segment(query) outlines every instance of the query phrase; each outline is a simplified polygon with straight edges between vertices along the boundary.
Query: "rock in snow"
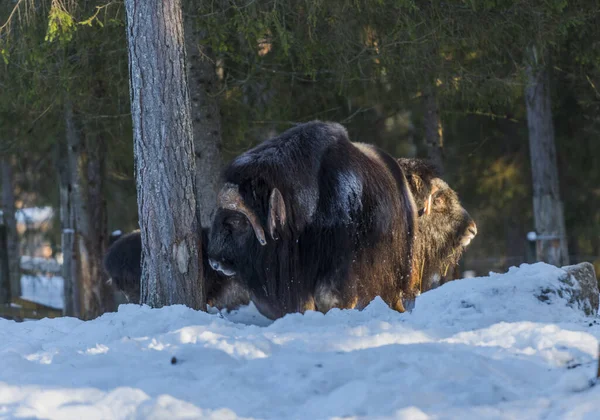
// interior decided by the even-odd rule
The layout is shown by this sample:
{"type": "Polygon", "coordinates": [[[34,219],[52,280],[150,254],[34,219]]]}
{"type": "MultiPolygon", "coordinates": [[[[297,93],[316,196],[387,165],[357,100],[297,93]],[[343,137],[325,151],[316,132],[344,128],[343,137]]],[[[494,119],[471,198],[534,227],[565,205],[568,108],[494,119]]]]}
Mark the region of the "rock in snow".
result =
{"type": "Polygon", "coordinates": [[[511,268],[507,273],[450,282],[418,297],[413,313],[400,314],[389,309],[378,297],[363,311],[335,309],[324,315],[317,312],[289,315],[274,322],[261,317],[252,305],[231,313],[201,313],[179,305],[156,309],[135,305],[121,305],[118,311],[87,322],[71,318],[49,319],[19,323],[0,319],[0,418],[99,419],[165,419],[184,418],[229,419],[247,418],[268,419],[520,419],[597,418],[600,411],[600,386],[595,386],[600,321],[597,314],[598,290],[587,265],[559,268],[540,263],[511,268]]]}
{"type": "Polygon", "coordinates": [[[579,285],[579,289],[574,288],[572,298],[573,302],[577,302],[580,308],[582,308],[587,315],[595,315],[598,313],[599,297],[599,293],[598,282],[594,268],[592,264],[588,262],[584,262],[576,265],[562,267],[568,274],[568,276],[564,276],[562,281],[567,284],[572,285],[571,279],[574,279],[579,285]]]}

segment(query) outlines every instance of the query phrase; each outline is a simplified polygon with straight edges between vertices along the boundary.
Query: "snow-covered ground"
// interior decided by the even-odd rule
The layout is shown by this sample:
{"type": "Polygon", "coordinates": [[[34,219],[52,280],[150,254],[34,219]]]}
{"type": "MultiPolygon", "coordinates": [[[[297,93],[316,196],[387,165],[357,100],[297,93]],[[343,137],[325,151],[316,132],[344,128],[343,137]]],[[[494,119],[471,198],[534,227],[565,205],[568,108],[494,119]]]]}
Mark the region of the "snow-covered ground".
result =
{"type": "Polygon", "coordinates": [[[230,314],[202,313],[180,306],[155,309],[123,304],[118,311],[88,322],[70,318],[22,322],[0,320],[0,418],[105,419],[114,418],[307,419],[362,418],[385,419],[600,419],[600,385],[592,387],[596,374],[600,319],[585,317],[579,307],[569,305],[567,293],[546,293],[547,299],[538,299],[540,291],[561,288],[558,279],[565,272],[542,263],[514,268],[505,274],[455,281],[420,296],[412,314],[394,313],[378,298],[364,310],[334,310],[325,315],[319,313],[293,314],[271,323],[262,317],[251,306],[230,314]]]}

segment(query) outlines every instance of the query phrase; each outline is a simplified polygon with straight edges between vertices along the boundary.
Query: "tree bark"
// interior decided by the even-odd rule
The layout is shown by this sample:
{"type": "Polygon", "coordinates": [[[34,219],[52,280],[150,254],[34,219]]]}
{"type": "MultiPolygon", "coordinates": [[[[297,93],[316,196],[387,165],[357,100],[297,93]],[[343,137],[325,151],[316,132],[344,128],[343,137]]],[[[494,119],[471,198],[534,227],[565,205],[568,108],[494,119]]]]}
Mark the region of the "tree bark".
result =
{"type": "Polygon", "coordinates": [[[184,31],[187,60],[188,83],[191,102],[193,136],[196,167],[196,199],[200,214],[200,221],[202,226],[210,226],[212,214],[216,206],[219,180],[222,167],[221,150],[221,121],[220,108],[217,96],[219,88],[219,81],[217,76],[215,58],[210,47],[202,45],[200,41],[205,35],[202,30],[198,29],[192,14],[194,2],[187,0],[184,10],[189,11],[184,17],[184,31]]]}
{"type": "Polygon", "coordinates": [[[546,65],[538,61],[538,56],[535,48],[531,48],[529,52],[530,61],[527,67],[527,77],[528,81],[525,90],[533,187],[533,204],[535,228],[538,236],[536,251],[538,260],[558,266],[568,265],[569,261],[566,232],[563,210],[563,204],[560,199],[558,173],[552,116],[549,73],[546,65]]]}
{"type": "Polygon", "coordinates": [[[85,209],[84,218],[85,224],[80,224],[80,238],[84,241],[89,257],[89,269],[83,278],[83,294],[86,319],[94,318],[106,312],[115,310],[114,303],[114,295],[112,287],[107,283],[108,277],[103,268],[103,259],[108,243],[108,224],[107,205],[104,195],[106,175],[106,167],[107,145],[105,136],[97,129],[98,134],[86,136],[87,172],[85,179],[87,209],[85,209]]]}
{"type": "Polygon", "coordinates": [[[443,128],[440,116],[439,107],[437,100],[437,95],[434,87],[430,87],[424,94],[424,118],[425,140],[429,157],[438,167],[442,174],[444,172],[443,157],[444,159],[443,146],[443,128]]]}
{"type": "Polygon", "coordinates": [[[74,228],[73,246],[74,252],[72,260],[73,286],[74,303],[80,305],[78,316],[83,319],[92,319],[114,309],[112,288],[106,282],[107,278],[102,265],[103,256],[108,238],[107,225],[106,203],[103,197],[105,170],[106,142],[101,135],[83,138],[81,131],[77,128],[71,104],[68,103],[66,111],[67,124],[68,162],[70,185],[70,213],[74,228]]]}
{"type": "Polygon", "coordinates": [[[196,198],[196,169],[192,128],[190,99],[187,80],[181,1],[141,0],[126,0],[128,31],[131,106],[134,132],[134,149],[139,216],[142,244],[142,265],[141,302],[154,307],[175,304],[184,304],[192,308],[206,310],[206,301],[201,260],[201,233],[196,198]]]}
{"type": "Polygon", "coordinates": [[[77,203],[83,200],[78,174],[78,155],[82,145],[81,134],[75,123],[71,101],[67,101],[65,105],[65,118],[67,147],[66,178],[67,185],[66,189],[65,202],[65,222],[66,226],[63,229],[63,252],[66,252],[64,259],[66,263],[64,270],[69,279],[65,284],[65,299],[72,300],[72,306],[73,316],[82,317],[82,296],[80,275],[82,268],[80,250],[78,246],[77,203]]]}
{"type": "Polygon", "coordinates": [[[15,202],[13,178],[12,165],[10,161],[7,157],[3,157],[0,162],[2,177],[2,208],[6,230],[6,240],[10,289],[10,298],[21,297],[21,286],[19,240],[15,215],[15,202]]]}

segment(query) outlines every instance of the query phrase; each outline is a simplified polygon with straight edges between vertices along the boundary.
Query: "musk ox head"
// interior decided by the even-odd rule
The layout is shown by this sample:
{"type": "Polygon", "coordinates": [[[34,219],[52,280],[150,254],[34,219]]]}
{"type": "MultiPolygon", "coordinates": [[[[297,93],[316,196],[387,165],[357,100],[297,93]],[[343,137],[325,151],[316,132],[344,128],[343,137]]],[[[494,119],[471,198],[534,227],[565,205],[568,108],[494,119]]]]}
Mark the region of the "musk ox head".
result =
{"type": "Polygon", "coordinates": [[[459,261],[466,248],[477,234],[476,224],[469,214],[462,206],[456,192],[444,181],[439,176],[439,172],[435,166],[427,160],[402,158],[397,160],[405,172],[409,185],[419,212],[417,239],[416,244],[417,268],[420,272],[421,282],[421,291],[425,291],[434,287],[459,261]]]}
{"type": "Polygon", "coordinates": [[[287,221],[286,208],[282,195],[276,187],[272,189],[269,196],[267,212],[266,224],[262,223],[258,213],[246,203],[240,194],[238,185],[227,182],[218,194],[218,207],[213,224],[212,231],[217,233],[211,237],[208,253],[210,266],[215,270],[227,276],[232,276],[239,272],[246,262],[239,257],[252,249],[257,250],[252,254],[258,254],[259,248],[267,246],[267,240],[277,241],[279,238],[278,227],[284,227],[287,221]]]}
{"type": "MultiPolygon", "coordinates": [[[[141,232],[137,230],[121,236],[109,246],[103,261],[104,269],[110,277],[110,283],[124,294],[130,303],[140,303],[141,265],[141,232]]],[[[211,269],[208,263],[208,259],[206,250],[209,237],[208,228],[202,228],[202,260],[207,300],[207,304],[216,308],[232,310],[238,307],[249,303],[249,293],[240,283],[235,276],[226,276],[211,269]]]]}

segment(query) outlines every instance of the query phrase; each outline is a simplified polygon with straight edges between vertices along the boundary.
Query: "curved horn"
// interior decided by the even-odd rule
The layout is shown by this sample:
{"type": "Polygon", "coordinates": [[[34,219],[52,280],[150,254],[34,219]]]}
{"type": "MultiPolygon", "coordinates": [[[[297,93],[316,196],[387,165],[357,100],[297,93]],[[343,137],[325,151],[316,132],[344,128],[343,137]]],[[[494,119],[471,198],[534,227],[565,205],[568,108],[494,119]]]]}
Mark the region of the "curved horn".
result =
{"type": "Polygon", "coordinates": [[[249,208],[245,204],[239,192],[238,186],[230,183],[226,183],[219,193],[218,198],[218,203],[219,207],[230,210],[240,212],[246,216],[252,226],[256,236],[261,245],[266,245],[266,241],[264,231],[255,213],[249,208]]]}
{"type": "Polygon", "coordinates": [[[428,215],[431,213],[432,205],[432,197],[439,189],[435,184],[431,189],[430,193],[425,204],[424,210],[424,214],[428,215]]]}

